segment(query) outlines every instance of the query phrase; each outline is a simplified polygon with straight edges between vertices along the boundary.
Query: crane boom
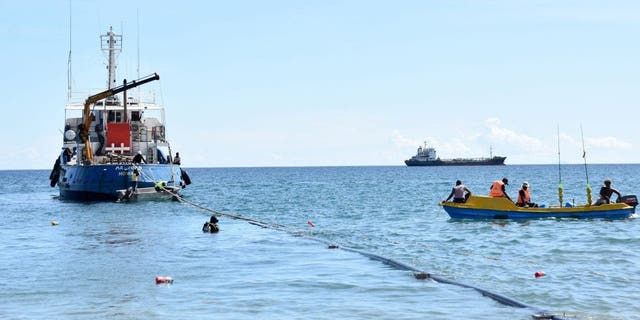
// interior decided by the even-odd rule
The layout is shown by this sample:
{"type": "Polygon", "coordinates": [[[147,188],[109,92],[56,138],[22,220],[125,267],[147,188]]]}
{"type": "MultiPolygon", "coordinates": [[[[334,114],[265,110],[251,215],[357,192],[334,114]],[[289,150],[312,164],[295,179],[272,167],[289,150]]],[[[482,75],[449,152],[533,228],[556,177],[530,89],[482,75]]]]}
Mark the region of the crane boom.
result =
{"type": "MultiPolygon", "coordinates": [[[[89,131],[92,120],[90,112],[90,105],[124,91],[134,88],[152,81],[159,80],[159,75],[156,73],[144,77],[104,91],[88,97],[85,102],[83,111],[84,119],[83,127],[80,133],[80,138],[84,141],[85,147],[85,155],[87,160],[93,160],[93,153],[91,149],[89,138],[89,131]]],[[[125,105],[128,102],[124,101],[125,105]]]]}

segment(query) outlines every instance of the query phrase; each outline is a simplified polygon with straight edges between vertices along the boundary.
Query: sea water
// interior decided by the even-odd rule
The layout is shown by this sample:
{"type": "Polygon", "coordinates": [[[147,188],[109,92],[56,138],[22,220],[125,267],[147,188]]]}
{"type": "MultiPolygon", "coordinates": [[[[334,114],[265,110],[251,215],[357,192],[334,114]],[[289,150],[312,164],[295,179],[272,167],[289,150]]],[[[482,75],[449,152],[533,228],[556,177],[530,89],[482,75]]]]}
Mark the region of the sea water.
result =
{"type": "MultiPolygon", "coordinates": [[[[530,319],[534,311],[502,305],[474,290],[453,285],[414,279],[413,274],[354,252],[329,248],[321,240],[387,257],[437,275],[494,292],[542,310],[583,319],[640,319],[640,221],[633,219],[614,221],[602,220],[452,221],[437,203],[446,198],[458,178],[476,194],[486,195],[493,180],[509,177],[508,193],[514,198],[523,180],[530,183],[533,201],[548,205],[558,205],[559,171],[564,189],[564,202],[579,204],[586,202],[586,173],[583,165],[523,165],[489,167],[402,167],[200,168],[187,169],[194,183],[181,192],[189,201],[208,208],[286,227],[286,232],[220,216],[219,234],[202,233],[201,228],[211,213],[180,202],[164,201],[129,203],[98,202],[81,203],[58,200],[56,188],[49,188],[48,171],[0,171],[0,318],[9,319],[383,319],[530,319]],[[155,285],[155,276],[171,276],[174,284],[155,285]],[[534,278],[536,271],[546,272],[544,277],[534,278]]],[[[640,165],[588,165],[588,176],[595,198],[604,178],[612,178],[613,186],[625,194],[639,194],[640,165]]]]}

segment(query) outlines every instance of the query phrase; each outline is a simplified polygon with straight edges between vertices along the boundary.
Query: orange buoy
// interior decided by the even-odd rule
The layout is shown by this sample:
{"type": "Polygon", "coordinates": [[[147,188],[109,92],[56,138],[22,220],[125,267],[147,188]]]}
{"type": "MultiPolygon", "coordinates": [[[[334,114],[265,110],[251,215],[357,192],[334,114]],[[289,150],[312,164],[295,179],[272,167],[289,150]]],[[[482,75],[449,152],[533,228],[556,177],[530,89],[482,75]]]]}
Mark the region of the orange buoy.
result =
{"type": "Polygon", "coordinates": [[[534,273],[535,278],[539,278],[544,276],[547,275],[543,272],[545,271],[538,271],[534,273]]]}
{"type": "Polygon", "coordinates": [[[173,279],[170,277],[168,277],[156,276],[155,279],[156,284],[169,284],[173,283],[173,279]]]}
{"type": "Polygon", "coordinates": [[[310,227],[314,227],[314,226],[313,222],[309,220],[307,223],[310,227]]]}

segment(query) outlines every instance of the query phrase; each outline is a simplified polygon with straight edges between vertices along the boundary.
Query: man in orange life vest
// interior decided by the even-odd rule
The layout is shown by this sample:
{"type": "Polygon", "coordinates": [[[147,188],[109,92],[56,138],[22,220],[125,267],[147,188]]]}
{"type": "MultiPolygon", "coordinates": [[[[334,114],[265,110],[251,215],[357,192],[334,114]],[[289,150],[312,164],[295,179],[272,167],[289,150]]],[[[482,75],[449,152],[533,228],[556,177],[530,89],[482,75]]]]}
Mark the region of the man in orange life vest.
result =
{"type": "Polygon", "coordinates": [[[491,185],[489,197],[504,197],[510,200],[511,201],[513,201],[508,195],[505,190],[505,185],[508,185],[508,179],[506,178],[502,178],[502,181],[498,180],[494,181],[492,185],[491,185]]]}
{"type": "Polygon", "coordinates": [[[522,187],[518,192],[518,198],[516,204],[517,206],[522,207],[537,207],[539,206],[535,203],[531,202],[531,200],[529,186],[528,182],[524,181],[526,182],[523,182],[522,187]]]}

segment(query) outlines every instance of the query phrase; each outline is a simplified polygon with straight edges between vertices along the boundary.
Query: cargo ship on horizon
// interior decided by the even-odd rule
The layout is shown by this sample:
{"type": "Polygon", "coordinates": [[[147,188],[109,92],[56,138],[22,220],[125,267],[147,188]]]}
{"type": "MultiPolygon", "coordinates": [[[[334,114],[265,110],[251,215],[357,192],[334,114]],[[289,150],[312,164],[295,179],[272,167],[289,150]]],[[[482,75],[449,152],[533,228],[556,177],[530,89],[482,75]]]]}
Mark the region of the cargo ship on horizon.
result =
{"type": "Polygon", "coordinates": [[[499,156],[493,156],[491,151],[490,153],[490,157],[476,158],[465,158],[441,159],[436,156],[436,150],[432,147],[427,147],[426,140],[424,146],[419,146],[417,150],[417,154],[409,159],[404,161],[407,166],[465,166],[488,165],[503,165],[507,157],[499,156]]]}

